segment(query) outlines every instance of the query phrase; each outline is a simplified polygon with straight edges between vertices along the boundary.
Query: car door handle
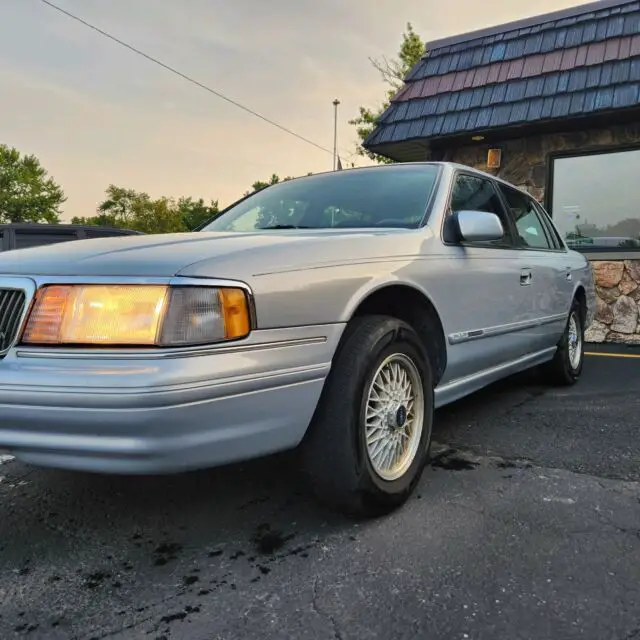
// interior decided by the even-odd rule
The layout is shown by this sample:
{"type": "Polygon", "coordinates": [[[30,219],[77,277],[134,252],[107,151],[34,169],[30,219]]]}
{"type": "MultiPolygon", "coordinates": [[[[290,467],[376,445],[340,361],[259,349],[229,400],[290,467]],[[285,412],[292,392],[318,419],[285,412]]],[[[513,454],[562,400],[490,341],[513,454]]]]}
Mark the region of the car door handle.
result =
{"type": "Polygon", "coordinates": [[[525,269],[521,271],[520,278],[520,285],[523,286],[527,286],[531,284],[532,278],[532,271],[529,269],[525,269]]]}

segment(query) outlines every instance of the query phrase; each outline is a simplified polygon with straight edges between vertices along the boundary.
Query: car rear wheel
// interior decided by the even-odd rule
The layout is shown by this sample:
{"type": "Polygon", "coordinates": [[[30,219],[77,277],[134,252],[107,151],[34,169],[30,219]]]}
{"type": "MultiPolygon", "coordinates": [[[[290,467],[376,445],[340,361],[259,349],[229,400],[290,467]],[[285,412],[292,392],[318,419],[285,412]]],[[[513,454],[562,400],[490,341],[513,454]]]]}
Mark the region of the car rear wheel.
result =
{"type": "Polygon", "coordinates": [[[407,324],[394,318],[383,316],[365,316],[353,320],[347,327],[317,410],[302,447],[303,463],[316,496],[327,505],[348,515],[359,517],[371,517],[384,514],[403,504],[411,494],[419,480],[427,460],[433,421],[433,392],[432,373],[427,354],[414,330],[407,324]]]}
{"type": "Polygon", "coordinates": [[[553,360],[549,363],[544,370],[545,375],[549,382],[557,385],[566,386],[575,384],[581,375],[584,355],[584,331],[583,314],[579,304],[574,300],[567,322],[566,328],[553,360]]]}

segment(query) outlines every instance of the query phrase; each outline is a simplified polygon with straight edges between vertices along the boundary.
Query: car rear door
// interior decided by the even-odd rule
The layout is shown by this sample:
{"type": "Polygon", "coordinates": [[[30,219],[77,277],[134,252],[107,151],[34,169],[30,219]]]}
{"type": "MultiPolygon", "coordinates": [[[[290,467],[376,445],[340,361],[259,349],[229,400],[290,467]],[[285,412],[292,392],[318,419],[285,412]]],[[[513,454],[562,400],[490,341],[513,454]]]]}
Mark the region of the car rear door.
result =
{"type": "Polygon", "coordinates": [[[571,283],[568,279],[571,273],[567,260],[563,259],[566,255],[566,249],[560,245],[543,218],[534,199],[526,193],[500,182],[498,187],[517,232],[518,247],[522,262],[526,269],[526,283],[522,283],[526,293],[525,302],[533,323],[523,331],[529,344],[528,349],[532,352],[555,346],[563,333],[571,299],[571,283]]]}
{"type": "MultiPolygon", "coordinates": [[[[467,376],[511,362],[528,353],[528,343],[520,328],[533,320],[533,309],[526,297],[522,279],[528,265],[517,243],[515,228],[494,181],[476,173],[459,170],[454,175],[447,215],[464,210],[486,211],[496,214],[502,221],[505,233],[501,240],[452,244],[444,243],[445,258],[449,258],[442,283],[436,284],[439,308],[447,334],[448,348],[448,362],[443,383],[467,376]]],[[[429,287],[433,290],[433,283],[429,281],[429,287]]]]}

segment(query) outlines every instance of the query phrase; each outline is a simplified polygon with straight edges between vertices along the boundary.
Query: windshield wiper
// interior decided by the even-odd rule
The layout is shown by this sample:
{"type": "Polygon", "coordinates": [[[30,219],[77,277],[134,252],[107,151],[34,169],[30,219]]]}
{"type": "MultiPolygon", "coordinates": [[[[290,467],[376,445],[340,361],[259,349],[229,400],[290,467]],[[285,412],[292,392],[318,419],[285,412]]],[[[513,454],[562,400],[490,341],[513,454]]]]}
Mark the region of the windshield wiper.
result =
{"type": "Polygon", "coordinates": [[[275,225],[260,227],[256,230],[269,230],[290,229],[307,229],[311,228],[307,226],[289,225],[282,224],[275,225]]]}

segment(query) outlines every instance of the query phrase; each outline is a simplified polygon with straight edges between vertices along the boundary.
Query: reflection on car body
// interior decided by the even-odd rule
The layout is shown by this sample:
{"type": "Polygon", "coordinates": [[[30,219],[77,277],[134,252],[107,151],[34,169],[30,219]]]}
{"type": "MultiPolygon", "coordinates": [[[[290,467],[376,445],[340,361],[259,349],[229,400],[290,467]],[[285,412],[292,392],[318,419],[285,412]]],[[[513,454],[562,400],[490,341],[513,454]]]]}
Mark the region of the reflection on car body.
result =
{"type": "Polygon", "coordinates": [[[197,233],[100,239],[0,255],[0,330],[6,335],[0,355],[0,447],[35,465],[111,473],[166,473],[230,463],[297,447],[317,497],[343,512],[365,515],[383,513],[403,503],[415,487],[428,455],[434,410],[509,374],[542,364],[550,381],[572,385],[582,370],[583,334],[594,313],[594,284],[586,258],[568,249],[544,210],[528,194],[479,171],[447,163],[411,163],[319,174],[273,185],[232,205],[197,233]]]}

